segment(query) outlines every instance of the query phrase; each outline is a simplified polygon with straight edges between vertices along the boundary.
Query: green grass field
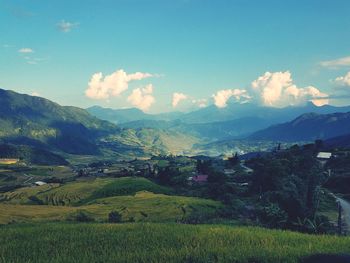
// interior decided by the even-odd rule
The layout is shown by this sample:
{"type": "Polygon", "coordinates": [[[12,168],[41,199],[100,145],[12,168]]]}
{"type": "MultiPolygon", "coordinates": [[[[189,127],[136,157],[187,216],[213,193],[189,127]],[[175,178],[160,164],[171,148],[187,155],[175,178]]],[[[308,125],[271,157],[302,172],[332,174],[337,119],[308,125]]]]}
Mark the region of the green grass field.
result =
{"type": "Polygon", "coordinates": [[[106,263],[111,262],[163,262],[171,263],[180,262],[240,262],[244,263],[253,262],[281,262],[288,263],[297,262],[303,256],[318,253],[350,253],[350,238],[331,236],[315,236],[285,231],[271,230],[249,227],[235,227],[216,225],[148,224],[135,223],[131,224],[67,224],[56,223],[52,224],[14,225],[0,227],[0,263],[24,262],[28,263],[53,262],[102,262],[106,263]]]}

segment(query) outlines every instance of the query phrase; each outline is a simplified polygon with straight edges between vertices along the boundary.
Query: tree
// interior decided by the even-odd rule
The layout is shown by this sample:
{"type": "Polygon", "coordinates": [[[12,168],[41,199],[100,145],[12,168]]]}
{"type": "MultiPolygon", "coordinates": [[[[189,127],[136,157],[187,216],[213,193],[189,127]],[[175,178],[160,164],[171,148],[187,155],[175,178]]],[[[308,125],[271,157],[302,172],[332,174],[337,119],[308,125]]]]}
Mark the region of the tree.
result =
{"type": "Polygon", "coordinates": [[[197,160],[197,164],[196,167],[198,172],[201,173],[206,174],[210,172],[211,170],[212,161],[210,160],[197,160]]]}
{"type": "Polygon", "coordinates": [[[240,162],[239,157],[237,151],[234,156],[228,158],[228,161],[229,167],[233,167],[237,165],[238,163],[239,165],[239,160],[240,162]]]}
{"type": "Polygon", "coordinates": [[[120,223],[122,220],[122,216],[119,212],[115,211],[111,211],[108,216],[108,222],[113,223],[120,223]]]}

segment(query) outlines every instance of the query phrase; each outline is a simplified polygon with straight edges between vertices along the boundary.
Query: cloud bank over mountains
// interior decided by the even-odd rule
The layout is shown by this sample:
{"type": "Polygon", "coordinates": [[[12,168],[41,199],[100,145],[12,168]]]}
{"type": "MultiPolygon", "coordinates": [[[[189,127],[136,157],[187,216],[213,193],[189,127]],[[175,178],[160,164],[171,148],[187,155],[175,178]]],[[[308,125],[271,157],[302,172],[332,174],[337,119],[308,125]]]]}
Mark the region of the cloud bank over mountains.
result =
{"type": "Polygon", "coordinates": [[[227,106],[228,101],[230,98],[234,98],[236,102],[243,102],[243,103],[248,101],[252,98],[248,94],[247,90],[239,89],[227,89],[225,90],[221,90],[212,96],[214,101],[214,104],[219,108],[223,108],[227,106]]]}
{"type": "Polygon", "coordinates": [[[320,106],[324,105],[329,103],[327,94],[322,92],[313,86],[309,86],[302,88],[294,84],[291,75],[289,71],[283,72],[267,72],[251,83],[251,89],[254,95],[253,98],[260,104],[264,106],[277,107],[295,106],[302,105],[308,102],[308,101],[312,101],[315,105],[320,106]]]}
{"type": "Polygon", "coordinates": [[[288,70],[284,72],[266,72],[251,83],[251,86],[246,89],[229,89],[221,90],[212,96],[215,104],[218,108],[223,108],[227,106],[228,101],[232,99],[237,102],[242,103],[252,102],[264,106],[280,108],[290,106],[296,106],[305,104],[309,101],[311,101],[316,105],[321,106],[329,103],[328,96],[327,94],[322,92],[313,86],[309,86],[301,88],[294,84],[291,74],[288,70]]]}
{"type": "MultiPolygon", "coordinates": [[[[312,86],[300,87],[295,84],[289,71],[283,72],[266,72],[251,83],[247,88],[243,89],[236,88],[232,89],[223,89],[218,91],[212,95],[211,99],[214,105],[219,108],[225,108],[230,101],[241,103],[245,103],[249,102],[268,107],[276,107],[280,108],[290,106],[297,106],[306,104],[308,101],[312,101],[316,106],[321,106],[329,103],[329,95],[312,86]]],[[[128,90],[129,82],[136,81],[158,76],[150,73],[137,72],[129,74],[121,69],[104,76],[102,72],[93,74],[88,84],[85,94],[88,98],[99,100],[108,100],[119,96],[128,90]]],[[[145,111],[149,110],[156,100],[153,94],[153,83],[146,86],[137,88],[133,90],[126,100],[131,105],[145,111]]],[[[173,108],[178,107],[182,101],[186,101],[192,105],[199,108],[207,106],[208,102],[207,98],[198,99],[181,92],[173,92],[172,97],[171,104],[173,108]]],[[[339,85],[350,86],[350,71],[348,74],[335,80],[339,85]]],[[[182,103],[181,106],[186,106],[182,103]]]]}

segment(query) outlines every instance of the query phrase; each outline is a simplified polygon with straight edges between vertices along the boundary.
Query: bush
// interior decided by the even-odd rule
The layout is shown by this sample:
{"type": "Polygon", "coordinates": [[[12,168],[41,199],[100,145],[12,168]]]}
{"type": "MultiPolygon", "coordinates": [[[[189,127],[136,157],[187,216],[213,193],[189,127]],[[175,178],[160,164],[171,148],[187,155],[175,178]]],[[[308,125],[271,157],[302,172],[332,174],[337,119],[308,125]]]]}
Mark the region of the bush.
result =
{"type": "Polygon", "coordinates": [[[94,220],[94,218],[87,212],[83,210],[79,210],[69,218],[70,221],[83,222],[93,222],[94,220]]]}
{"type": "Polygon", "coordinates": [[[122,220],[122,216],[119,212],[115,211],[111,211],[108,216],[108,222],[111,223],[120,223],[122,220]]]}
{"type": "Polygon", "coordinates": [[[259,219],[266,227],[277,228],[284,228],[286,225],[288,218],[288,216],[286,212],[280,208],[277,204],[272,203],[267,206],[263,207],[259,212],[258,215],[259,219]]]}
{"type": "Polygon", "coordinates": [[[44,204],[43,201],[38,198],[39,197],[33,196],[29,196],[28,199],[33,203],[37,205],[43,205],[44,204]]]}
{"type": "Polygon", "coordinates": [[[298,218],[298,219],[294,224],[294,230],[306,233],[313,234],[333,234],[335,233],[335,229],[334,227],[327,217],[322,215],[317,215],[312,219],[306,218],[302,219],[298,218]]]}

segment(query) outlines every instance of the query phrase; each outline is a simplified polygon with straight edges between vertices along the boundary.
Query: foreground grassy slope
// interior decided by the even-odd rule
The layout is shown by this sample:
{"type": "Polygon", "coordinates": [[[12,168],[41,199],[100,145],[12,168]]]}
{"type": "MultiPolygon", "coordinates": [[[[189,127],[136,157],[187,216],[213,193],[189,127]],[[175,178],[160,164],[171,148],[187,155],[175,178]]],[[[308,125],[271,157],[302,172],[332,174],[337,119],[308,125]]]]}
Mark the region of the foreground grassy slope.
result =
{"type": "Polygon", "coordinates": [[[95,200],[89,204],[77,207],[67,206],[33,205],[24,205],[0,203],[0,224],[4,224],[12,222],[55,221],[62,221],[72,219],[78,211],[84,211],[90,215],[94,220],[101,222],[106,222],[110,211],[118,211],[122,216],[122,221],[151,222],[176,222],[186,220],[199,210],[202,216],[207,217],[213,217],[222,206],[220,203],[210,200],[197,198],[176,196],[170,196],[159,194],[155,194],[148,192],[140,192],[132,196],[119,196],[100,199],[95,200]]]}
{"type": "Polygon", "coordinates": [[[85,262],[180,262],[275,262],[295,263],[303,256],[318,253],[350,253],[350,238],[342,238],[334,236],[314,236],[291,232],[244,227],[234,227],[214,225],[146,224],[56,224],[30,225],[13,225],[0,228],[0,262],[85,262]]]}

